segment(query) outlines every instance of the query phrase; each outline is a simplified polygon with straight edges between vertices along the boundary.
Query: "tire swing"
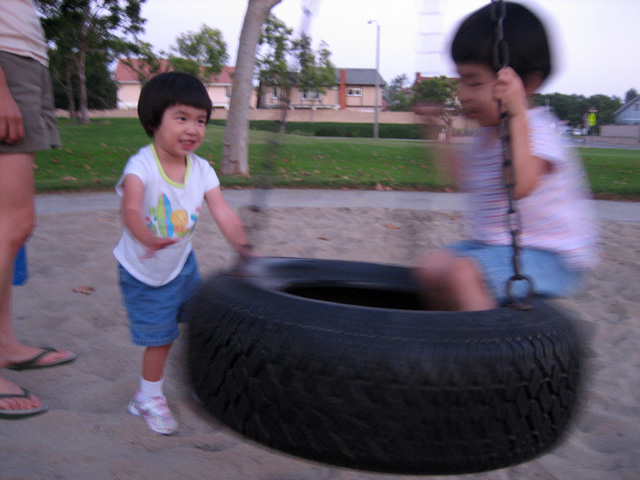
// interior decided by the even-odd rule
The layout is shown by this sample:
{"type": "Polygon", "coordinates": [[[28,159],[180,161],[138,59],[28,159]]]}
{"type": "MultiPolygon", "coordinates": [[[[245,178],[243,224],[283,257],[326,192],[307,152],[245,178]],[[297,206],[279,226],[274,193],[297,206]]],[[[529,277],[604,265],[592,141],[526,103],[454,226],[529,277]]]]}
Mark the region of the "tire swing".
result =
{"type": "MultiPolygon", "coordinates": [[[[208,412],[234,430],[258,443],[299,457],[348,468],[399,474],[462,474],[502,468],[529,460],[550,449],[561,437],[575,412],[582,358],[580,337],[572,319],[542,299],[533,298],[533,284],[525,301],[514,301],[516,306],[476,312],[421,311],[418,287],[409,268],[360,262],[274,257],[253,259],[209,278],[185,311],[189,324],[187,356],[189,377],[194,393],[208,412]]],[[[518,272],[517,239],[514,235],[514,281],[527,280],[518,272]]]]}

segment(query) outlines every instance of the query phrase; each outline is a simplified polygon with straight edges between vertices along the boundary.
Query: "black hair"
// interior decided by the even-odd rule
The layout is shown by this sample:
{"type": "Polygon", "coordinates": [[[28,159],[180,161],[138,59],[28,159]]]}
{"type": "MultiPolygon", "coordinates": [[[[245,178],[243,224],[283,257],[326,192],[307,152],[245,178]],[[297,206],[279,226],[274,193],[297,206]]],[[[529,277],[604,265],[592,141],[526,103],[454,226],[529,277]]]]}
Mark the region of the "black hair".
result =
{"type": "Polygon", "coordinates": [[[153,77],[145,84],[141,90],[137,108],[139,119],[145,131],[149,137],[153,137],[155,131],[161,124],[163,115],[166,109],[177,104],[185,105],[200,109],[207,110],[207,124],[211,116],[212,103],[206,88],[200,80],[189,74],[178,72],[166,72],[153,77]]]}
{"type": "MultiPolygon", "coordinates": [[[[504,2],[505,14],[503,21],[503,35],[508,47],[509,65],[525,82],[530,75],[537,73],[542,75],[541,80],[547,79],[552,70],[551,54],[547,34],[544,26],[539,18],[527,8],[519,4],[510,2],[504,2]]],[[[455,63],[482,63],[497,72],[498,69],[494,63],[494,46],[496,35],[496,24],[491,9],[496,8],[496,15],[500,14],[497,3],[488,5],[470,14],[459,27],[451,46],[451,54],[455,63]]]]}

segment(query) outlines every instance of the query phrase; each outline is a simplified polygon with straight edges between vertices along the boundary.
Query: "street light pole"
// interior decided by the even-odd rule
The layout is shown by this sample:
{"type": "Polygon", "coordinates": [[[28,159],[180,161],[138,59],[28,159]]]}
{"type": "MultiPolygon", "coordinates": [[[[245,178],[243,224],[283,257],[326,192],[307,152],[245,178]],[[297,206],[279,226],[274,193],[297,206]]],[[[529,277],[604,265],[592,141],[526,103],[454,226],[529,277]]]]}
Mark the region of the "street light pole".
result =
{"type": "Polygon", "coordinates": [[[378,120],[379,106],[379,76],[380,44],[380,26],[376,20],[369,20],[368,24],[376,23],[376,51],[375,94],[374,124],[374,133],[373,135],[376,140],[379,136],[379,124],[378,120]]]}

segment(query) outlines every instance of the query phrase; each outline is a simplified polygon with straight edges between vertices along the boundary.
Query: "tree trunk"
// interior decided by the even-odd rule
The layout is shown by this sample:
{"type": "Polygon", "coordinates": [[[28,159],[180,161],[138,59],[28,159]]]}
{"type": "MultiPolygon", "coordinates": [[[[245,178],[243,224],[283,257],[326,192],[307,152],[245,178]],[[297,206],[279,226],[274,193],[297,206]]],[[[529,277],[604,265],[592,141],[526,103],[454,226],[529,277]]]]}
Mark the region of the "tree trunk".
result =
{"type": "Polygon", "coordinates": [[[84,52],[79,52],[78,57],[77,73],[79,86],[78,95],[78,111],[79,115],[78,118],[80,123],[85,124],[89,124],[88,105],[88,100],[86,84],[86,56],[84,52]]]}
{"type": "Polygon", "coordinates": [[[70,118],[75,119],[77,115],[72,85],[72,70],[71,63],[68,63],[65,69],[65,74],[64,89],[67,97],[68,105],[68,109],[70,118]]]}
{"type": "MultiPolygon", "coordinates": [[[[78,100],[79,122],[83,124],[89,124],[88,103],[88,99],[86,83],[86,54],[88,50],[88,46],[86,44],[86,34],[84,35],[80,35],[80,39],[78,47],[77,60],[77,72],[79,86],[78,89],[78,100]]],[[[88,27],[90,8],[88,4],[83,10],[82,30],[86,30],[88,27]]]]}
{"type": "Polygon", "coordinates": [[[256,58],[256,51],[262,26],[273,7],[282,0],[249,0],[240,37],[235,71],[233,75],[232,93],[230,101],[230,108],[225,133],[223,155],[220,174],[249,175],[248,157],[248,142],[249,116],[253,74],[256,58]]]}

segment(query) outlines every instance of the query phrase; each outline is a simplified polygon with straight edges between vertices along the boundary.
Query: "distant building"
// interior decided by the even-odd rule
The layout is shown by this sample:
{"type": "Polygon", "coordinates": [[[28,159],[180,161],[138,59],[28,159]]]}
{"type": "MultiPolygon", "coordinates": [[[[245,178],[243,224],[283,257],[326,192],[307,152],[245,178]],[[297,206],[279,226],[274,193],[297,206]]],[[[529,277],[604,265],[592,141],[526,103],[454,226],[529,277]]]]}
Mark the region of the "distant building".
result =
{"type": "MultiPolygon", "coordinates": [[[[118,61],[114,77],[117,87],[118,109],[136,109],[139,96],[142,85],[136,72],[139,68],[139,59],[129,59],[134,68],[129,67],[122,59],[118,61]]],[[[236,67],[224,66],[220,74],[212,76],[205,84],[214,108],[223,108],[228,109],[231,95],[232,85],[232,76],[236,67]]],[[[167,60],[161,60],[160,72],[171,70],[167,60]]],[[[255,105],[255,97],[251,102],[255,105]]]]}
{"type": "Polygon", "coordinates": [[[640,95],[636,96],[636,97],[625,104],[614,113],[614,123],[622,125],[636,125],[640,124],[640,95]]]}
{"type": "MultiPolygon", "coordinates": [[[[337,69],[336,82],[334,86],[327,88],[324,94],[317,92],[303,92],[294,87],[291,92],[290,109],[308,108],[323,109],[375,109],[375,88],[377,76],[379,87],[378,105],[383,106],[383,87],[387,84],[375,69],[337,69]]],[[[261,85],[258,101],[258,108],[281,108],[279,89],[278,85],[261,85]]]]}

